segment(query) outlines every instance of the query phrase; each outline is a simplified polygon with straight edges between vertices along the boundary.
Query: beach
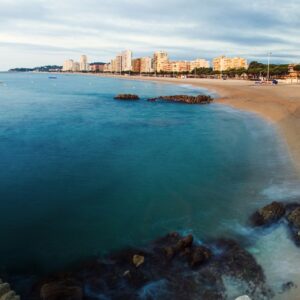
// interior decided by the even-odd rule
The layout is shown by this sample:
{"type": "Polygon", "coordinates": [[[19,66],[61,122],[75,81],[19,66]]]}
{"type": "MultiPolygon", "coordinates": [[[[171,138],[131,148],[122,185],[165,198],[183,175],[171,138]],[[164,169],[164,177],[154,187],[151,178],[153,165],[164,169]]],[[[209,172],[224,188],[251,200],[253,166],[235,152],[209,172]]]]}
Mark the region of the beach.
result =
{"type": "Polygon", "coordinates": [[[291,155],[295,163],[296,168],[300,173],[300,85],[295,84],[291,85],[285,84],[280,84],[276,86],[256,86],[254,82],[241,80],[226,80],[204,79],[195,79],[159,78],[135,76],[127,77],[120,76],[120,78],[138,80],[146,80],[177,84],[188,84],[199,87],[205,88],[216,93],[220,96],[215,101],[238,109],[245,110],[258,114],[276,125],[288,146],[291,155]]]}

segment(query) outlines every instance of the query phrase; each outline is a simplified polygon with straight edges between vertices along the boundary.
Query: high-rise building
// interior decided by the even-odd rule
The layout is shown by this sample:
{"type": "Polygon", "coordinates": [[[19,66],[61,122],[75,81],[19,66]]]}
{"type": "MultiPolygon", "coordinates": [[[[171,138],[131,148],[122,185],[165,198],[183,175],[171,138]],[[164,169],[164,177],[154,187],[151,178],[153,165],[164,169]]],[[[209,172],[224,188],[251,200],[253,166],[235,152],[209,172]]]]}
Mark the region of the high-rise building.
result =
{"type": "Polygon", "coordinates": [[[154,53],[153,60],[153,68],[155,72],[161,72],[163,69],[163,64],[167,63],[168,61],[168,52],[158,51],[154,53]]]}
{"type": "Polygon", "coordinates": [[[194,69],[201,68],[209,68],[210,66],[210,62],[204,59],[197,59],[195,60],[190,62],[190,69],[191,73],[194,69]]]}
{"type": "Polygon", "coordinates": [[[73,69],[74,61],[71,59],[64,61],[63,66],[63,67],[62,71],[64,72],[68,72],[73,71],[73,69]]]}
{"type": "Polygon", "coordinates": [[[89,71],[89,67],[88,60],[86,55],[82,55],[80,58],[80,71],[89,71]]]}
{"type": "Polygon", "coordinates": [[[238,69],[243,68],[247,69],[248,67],[247,60],[243,58],[238,57],[232,58],[227,57],[223,56],[219,56],[221,57],[214,58],[213,61],[213,70],[216,71],[221,71],[219,72],[225,71],[231,69],[238,69]]]}
{"type": "Polygon", "coordinates": [[[152,62],[152,58],[150,57],[142,57],[141,60],[140,72],[143,73],[153,73],[152,62]]]}
{"type": "Polygon", "coordinates": [[[128,50],[126,50],[121,53],[121,57],[122,71],[125,72],[132,71],[132,51],[128,50]]]}

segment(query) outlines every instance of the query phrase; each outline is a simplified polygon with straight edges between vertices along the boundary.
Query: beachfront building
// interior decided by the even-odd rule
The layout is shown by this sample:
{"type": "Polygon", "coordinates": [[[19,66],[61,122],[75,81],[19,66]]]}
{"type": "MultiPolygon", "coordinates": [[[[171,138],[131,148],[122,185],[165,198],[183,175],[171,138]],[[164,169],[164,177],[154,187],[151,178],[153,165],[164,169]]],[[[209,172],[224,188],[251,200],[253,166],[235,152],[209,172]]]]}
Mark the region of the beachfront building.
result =
{"type": "Polygon", "coordinates": [[[137,73],[141,73],[141,58],[135,58],[137,59],[133,59],[132,62],[132,72],[137,73]]]}
{"type": "Polygon", "coordinates": [[[210,62],[208,60],[202,59],[197,59],[195,60],[190,62],[190,70],[191,72],[196,69],[203,68],[209,68],[210,66],[210,62]]]}
{"type": "Polygon", "coordinates": [[[178,73],[182,73],[189,72],[190,70],[190,62],[186,61],[173,61],[175,62],[171,62],[171,68],[172,68],[171,72],[178,73]]]}
{"type": "Polygon", "coordinates": [[[221,71],[219,72],[226,71],[232,69],[239,69],[243,68],[247,69],[248,68],[248,64],[246,59],[239,57],[231,58],[224,56],[219,56],[221,57],[214,58],[213,61],[213,70],[216,71],[221,71]]]}
{"type": "Polygon", "coordinates": [[[152,62],[152,58],[150,57],[142,57],[141,60],[140,72],[143,73],[153,73],[152,62]]]}
{"type": "Polygon", "coordinates": [[[126,50],[121,53],[121,61],[122,71],[125,72],[132,71],[132,51],[128,50],[126,50]]]}
{"type": "Polygon", "coordinates": [[[91,63],[90,66],[90,71],[93,72],[104,72],[104,67],[105,63],[99,62],[93,62],[95,63],[91,63]]]}
{"type": "Polygon", "coordinates": [[[78,62],[73,62],[72,71],[75,72],[80,72],[80,63],[78,62]]]}
{"type": "Polygon", "coordinates": [[[154,72],[159,72],[163,71],[164,68],[166,68],[166,66],[169,60],[168,57],[168,52],[158,51],[154,53],[153,60],[153,66],[154,72]]]}
{"type": "Polygon", "coordinates": [[[122,71],[122,55],[120,54],[116,56],[111,62],[111,71],[115,73],[121,73],[122,71]]]}
{"type": "Polygon", "coordinates": [[[104,64],[103,68],[103,72],[111,73],[112,71],[112,67],[111,63],[106,63],[108,64],[104,64]]]}
{"type": "Polygon", "coordinates": [[[86,55],[82,55],[80,58],[80,71],[85,72],[89,71],[89,67],[88,60],[86,55]]]}
{"type": "Polygon", "coordinates": [[[71,59],[64,61],[63,66],[63,67],[62,71],[64,72],[68,72],[73,71],[73,69],[74,61],[71,59]]]}

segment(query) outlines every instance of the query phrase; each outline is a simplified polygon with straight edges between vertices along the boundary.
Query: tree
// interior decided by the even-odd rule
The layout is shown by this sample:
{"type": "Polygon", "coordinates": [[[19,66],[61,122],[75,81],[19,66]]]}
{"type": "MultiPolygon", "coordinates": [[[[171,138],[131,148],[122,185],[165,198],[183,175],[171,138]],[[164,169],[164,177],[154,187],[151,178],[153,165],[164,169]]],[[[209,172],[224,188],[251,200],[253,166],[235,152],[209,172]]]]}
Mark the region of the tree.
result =
{"type": "Polygon", "coordinates": [[[295,72],[296,71],[299,72],[300,70],[300,64],[297,65],[293,67],[295,68],[293,68],[295,72]]]}

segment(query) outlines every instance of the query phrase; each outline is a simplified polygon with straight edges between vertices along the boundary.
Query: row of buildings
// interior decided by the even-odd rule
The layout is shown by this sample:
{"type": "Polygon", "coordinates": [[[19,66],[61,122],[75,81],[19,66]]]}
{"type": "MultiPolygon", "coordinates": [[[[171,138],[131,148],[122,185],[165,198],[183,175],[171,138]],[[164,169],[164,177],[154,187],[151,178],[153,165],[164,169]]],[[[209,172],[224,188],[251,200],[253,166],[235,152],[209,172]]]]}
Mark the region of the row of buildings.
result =
{"type": "Polygon", "coordinates": [[[82,55],[79,62],[77,62],[71,59],[65,61],[63,65],[62,71],[65,72],[86,72],[90,71],[90,66],[86,55],[82,55]]]}
{"type": "MultiPolygon", "coordinates": [[[[210,61],[203,59],[198,59],[191,61],[174,61],[170,60],[167,52],[162,51],[158,51],[154,53],[153,57],[148,56],[139,58],[134,58],[131,50],[125,50],[117,55],[117,56],[108,63],[96,63],[88,64],[87,57],[82,55],[79,62],[75,62],[72,60],[65,61],[63,67],[63,71],[67,72],[71,71],[73,72],[82,71],[80,72],[88,71],[97,72],[120,73],[124,72],[143,73],[163,73],[161,72],[170,73],[190,73],[199,68],[210,68],[210,61]]],[[[248,68],[247,60],[239,57],[232,58],[221,56],[220,57],[214,58],[212,62],[212,67],[214,71],[220,71],[218,72],[226,71],[230,69],[235,69],[248,68]]]]}

